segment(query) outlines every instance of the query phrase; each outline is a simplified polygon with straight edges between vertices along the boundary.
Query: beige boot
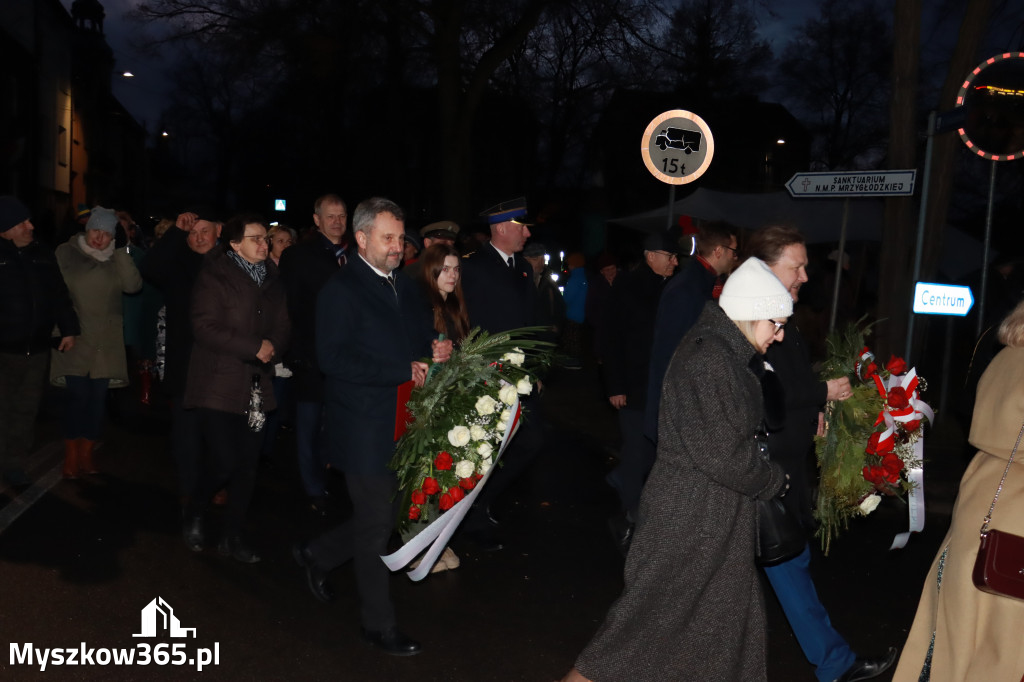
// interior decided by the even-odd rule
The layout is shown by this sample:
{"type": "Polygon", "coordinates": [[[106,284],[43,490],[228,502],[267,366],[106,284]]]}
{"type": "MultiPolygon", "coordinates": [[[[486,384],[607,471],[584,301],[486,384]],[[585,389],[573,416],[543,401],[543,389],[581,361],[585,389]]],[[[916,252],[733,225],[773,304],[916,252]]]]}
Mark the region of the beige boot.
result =
{"type": "Polygon", "coordinates": [[[78,444],[78,464],[82,473],[87,474],[95,474],[100,473],[93,462],[93,453],[95,442],[84,438],[80,438],[75,440],[78,444]]]}
{"type": "Polygon", "coordinates": [[[77,479],[79,474],[79,466],[78,443],[77,439],[64,439],[65,455],[63,467],[63,478],[68,479],[77,479]]]}
{"type": "Polygon", "coordinates": [[[438,563],[444,563],[447,569],[457,569],[460,565],[460,560],[459,558],[450,547],[446,547],[439,559],[438,563]]]}

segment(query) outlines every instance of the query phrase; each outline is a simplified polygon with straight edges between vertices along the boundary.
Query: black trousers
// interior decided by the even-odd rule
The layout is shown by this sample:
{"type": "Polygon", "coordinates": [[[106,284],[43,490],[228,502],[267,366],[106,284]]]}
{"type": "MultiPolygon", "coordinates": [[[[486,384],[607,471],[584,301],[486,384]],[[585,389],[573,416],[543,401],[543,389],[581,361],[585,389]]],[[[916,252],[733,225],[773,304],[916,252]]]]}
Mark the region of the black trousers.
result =
{"type": "Polygon", "coordinates": [[[354,560],[354,567],[361,607],[361,619],[363,627],[372,631],[380,631],[396,625],[395,611],[389,590],[390,572],[380,557],[386,553],[387,543],[395,524],[397,511],[397,480],[394,474],[362,475],[345,472],[345,480],[353,508],[353,514],[347,521],[310,542],[308,548],[317,567],[324,570],[331,570],[350,560],[354,560]]]}
{"type": "Polygon", "coordinates": [[[27,466],[28,456],[32,448],[36,417],[47,383],[50,352],[47,350],[31,354],[19,353],[0,353],[0,469],[20,470],[27,466]]]}
{"type": "Polygon", "coordinates": [[[248,418],[244,415],[197,407],[194,411],[203,443],[203,455],[200,459],[198,482],[195,487],[196,495],[190,497],[187,503],[187,515],[194,516],[202,514],[213,495],[223,486],[227,487],[227,501],[224,531],[225,537],[237,536],[241,531],[253,493],[262,437],[262,433],[253,432],[248,426],[248,418]]]}

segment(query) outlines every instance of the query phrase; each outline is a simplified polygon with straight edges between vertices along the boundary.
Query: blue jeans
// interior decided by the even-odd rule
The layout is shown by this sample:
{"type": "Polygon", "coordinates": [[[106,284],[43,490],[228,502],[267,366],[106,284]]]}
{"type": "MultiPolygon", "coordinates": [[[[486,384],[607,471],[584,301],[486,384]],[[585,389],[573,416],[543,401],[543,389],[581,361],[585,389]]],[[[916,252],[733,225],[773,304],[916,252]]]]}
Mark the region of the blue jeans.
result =
{"type": "Polygon", "coordinates": [[[831,682],[839,677],[853,665],[856,656],[845,640],[832,626],[828,614],[819,599],[809,571],[810,557],[809,547],[805,547],[804,551],[793,559],[764,569],[792,629],[808,661],[816,667],[816,677],[821,682],[831,682]]]}
{"type": "Polygon", "coordinates": [[[324,456],[321,432],[323,412],[323,404],[318,402],[297,401],[295,407],[295,429],[297,445],[297,459],[300,476],[304,492],[309,497],[321,496],[325,493],[326,479],[326,461],[324,456]]]}

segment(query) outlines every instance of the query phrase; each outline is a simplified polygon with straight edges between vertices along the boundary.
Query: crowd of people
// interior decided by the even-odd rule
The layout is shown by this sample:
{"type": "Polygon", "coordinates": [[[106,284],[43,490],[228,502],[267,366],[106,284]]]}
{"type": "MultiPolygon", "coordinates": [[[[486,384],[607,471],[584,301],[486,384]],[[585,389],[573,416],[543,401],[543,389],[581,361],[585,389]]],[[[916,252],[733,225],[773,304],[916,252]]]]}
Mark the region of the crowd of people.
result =
{"type": "MultiPolygon", "coordinates": [[[[618,417],[622,437],[617,466],[606,477],[622,507],[609,524],[625,560],[625,589],[565,680],[765,680],[766,636],[760,570],[768,580],[817,680],[855,682],[884,674],[898,659],[895,646],[880,656],[859,656],[832,624],[811,579],[809,547],[782,561],[758,566],[756,502],[777,497],[810,536],[815,529],[807,464],[814,436],[821,433],[823,405],[851,396],[849,379],[822,381],[815,376],[807,343],[791,317],[808,272],[805,238],[794,227],[770,225],[745,236],[742,262],[738,231],[723,223],[701,223],[690,237],[667,231],[647,236],[636,265],[623,271],[608,253],[586,266],[583,254],[569,254],[567,278],[549,265],[544,246],[532,239],[525,200],[506,201],[482,212],[490,238],[465,252],[457,247],[461,226],[445,219],[411,230],[399,205],[380,196],[362,201],[350,215],[342,197],[327,193],[313,204],[313,228],[304,236],[250,213],[228,219],[188,211],[163,224],[159,239],[139,249],[131,216],[98,206],[78,211],[76,232],[53,253],[34,238],[29,209],[14,197],[0,197],[0,337],[0,465],[7,484],[25,488],[33,425],[46,381],[65,389],[63,474],[69,479],[98,472],[93,450],[101,435],[107,391],[161,369],[171,408],[170,450],[176,465],[184,545],[194,553],[211,549],[242,563],[260,562],[259,551],[245,535],[260,457],[271,457],[284,416],[292,423],[299,482],[311,513],[326,513],[330,472],[341,474],[354,511],[344,522],[292,549],[311,594],[320,601],[331,602],[330,571],[353,561],[364,641],[390,655],[416,655],[421,645],[400,629],[383,562],[396,517],[396,477],[387,467],[393,453],[397,386],[427,380],[426,358],[445,363],[473,327],[492,333],[536,325],[561,344],[563,368],[575,369],[586,356],[598,359],[606,398],[618,417]],[[137,312],[126,302],[147,286],[158,292],[158,304],[137,312]],[[219,497],[226,509],[218,532],[207,521],[207,507],[219,497]],[[129,310],[153,330],[140,341],[129,330],[129,310]],[[679,273],[682,245],[692,238],[693,254],[679,273]]],[[[980,383],[971,442],[979,448],[896,673],[899,680],[1015,679],[1024,671],[1024,655],[1001,647],[1023,615],[1021,604],[969,589],[971,526],[1007,459],[1024,413],[1019,393],[1024,309],[1018,308],[1003,325],[999,339],[1007,345],[980,383]],[[985,634],[972,649],[955,636],[966,629],[985,634]]],[[[530,465],[542,446],[542,430],[527,418],[498,470],[480,494],[459,531],[482,550],[500,550],[504,541],[490,506],[530,465]]],[[[1010,476],[999,518],[1015,530],[1022,482],[1010,476]]],[[[432,570],[453,570],[460,559],[448,548],[432,570]]]]}

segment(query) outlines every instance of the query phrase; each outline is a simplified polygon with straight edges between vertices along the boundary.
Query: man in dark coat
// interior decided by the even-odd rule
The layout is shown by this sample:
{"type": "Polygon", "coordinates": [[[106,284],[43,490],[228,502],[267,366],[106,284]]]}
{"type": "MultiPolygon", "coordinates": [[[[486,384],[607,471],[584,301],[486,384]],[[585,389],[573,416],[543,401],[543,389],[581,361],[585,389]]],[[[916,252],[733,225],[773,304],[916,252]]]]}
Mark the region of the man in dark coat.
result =
{"type": "MultiPolygon", "coordinates": [[[[643,434],[643,421],[648,389],[648,377],[657,308],[663,290],[678,265],[678,241],[667,231],[650,235],[644,242],[644,262],[634,270],[618,276],[612,288],[606,312],[605,338],[601,344],[606,351],[604,361],[606,392],[610,403],[617,410],[622,440],[618,466],[608,475],[608,481],[618,492],[627,524],[633,522],[643,486],[655,458],[655,445],[643,434]]],[[[628,525],[619,534],[620,543],[628,539],[628,525]]]]}
{"type": "MultiPolygon", "coordinates": [[[[851,396],[850,380],[846,377],[823,382],[815,376],[806,344],[796,325],[790,321],[786,328],[784,338],[771,346],[766,355],[785,391],[785,426],[769,435],[769,449],[772,460],[780,464],[790,477],[791,488],[783,500],[789,510],[812,532],[815,524],[811,511],[811,494],[807,471],[813,436],[821,431],[821,412],[826,400],[845,400],[851,396]]],[[[816,668],[816,677],[823,682],[870,679],[884,672],[895,660],[895,648],[881,658],[858,658],[845,640],[832,626],[827,612],[818,597],[809,571],[810,551],[807,547],[798,557],[764,569],[807,660],[816,668]]],[[[806,267],[808,260],[803,235],[793,227],[768,226],[753,234],[747,246],[749,255],[762,259],[788,290],[793,300],[797,301],[800,288],[807,280],[806,267]]]]}
{"type": "Polygon", "coordinates": [[[36,415],[45,390],[51,349],[55,346],[61,353],[72,348],[80,328],[68,291],[52,251],[35,239],[29,209],[13,196],[0,196],[0,298],[0,470],[6,482],[16,488],[26,488],[31,482],[25,471],[26,459],[31,449],[36,415]],[[60,337],[51,337],[55,323],[59,330],[60,337]]]}
{"type": "Polygon", "coordinates": [[[198,480],[202,443],[196,413],[183,407],[186,381],[193,341],[191,310],[194,284],[203,265],[204,257],[216,244],[220,234],[221,223],[193,212],[185,212],[176,217],[175,229],[168,229],[147,253],[141,264],[140,271],[144,278],[158,287],[163,295],[166,309],[165,378],[172,406],[171,450],[178,468],[180,495],[185,506],[195,493],[198,480]]]}
{"type": "Polygon", "coordinates": [[[280,261],[280,272],[286,287],[292,330],[292,341],[285,358],[285,364],[293,373],[291,383],[296,402],[296,417],[295,426],[299,472],[304,491],[314,512],[325,513],[326,467],[321,439],[324,393],[323,376],[317,360],[316,345],[315,314],[318,294],[329,279],[348,259],[345,236],[347,228],[347,210],[345,202],[336,194],[327,194],[315,200],[313,219],[318,230],[302,242],[283,251],[280,261]]]}
{"type": "Polygon", "coordinates": [[[451,342],[431,341],[433,333],[429,310],[417,284],[396,270],[402,258],[404,229],[402,209],[388,199],[374,198],[359,203],[352,218],[359,255],[350,258],[347,266],[331,277],[318,296],[316,314],[316,345],[319,364],[325,375],[325,413],[331,466],[343,473],[354,511],[350,520],[306,544],[295,547],[295,558],[306,570],[307,582],[315,597],[325,602],[332,598],[325,582],[330,570],[353,559],[361,607],[364,640],[391,655],[412,655],[420,652],[420,644],[398,631],[393,604],[389,592],[389,571],[381,560],[397,516],[396,476],[387,466],[395,451],[394,432],[398,386],[411,380],[422,386],[428,366],[417,359],[431,355],[437,360],[446,360],[451,351],[451,342]]]}
{"type": "Polygon", "coordinates": [[[532,266],[520,255],[525,243],[530,236],[529,224],[519,220],[525,218],[527,211],[525,199],[519,199],[500,204],[484,212],[490,226],[491,240],[465,259],[462,272],[464,293],[471,326],[478,327],[492,334],[535,324],[535,291],[532,266]]]}
{"type": "Polygon", "coordinates": [[[737,264],[737,239],[735,229],[724,223],[709,223],[702,226],[695,236],[696,256],[665,288],[659,303],[653,340],[644,426],[645,435],[657,443],[658,413],[662,383],[669,361],[686,332],[692,327],[708,300],[717,299],[721,291],[724,278],[737,264]]]}
{"type": "MultiPolygon", "coordinates": [[[[521,254],[526,241],[530,236],[529,223],[525,222],[527,207],[525,197],[497,204],[483,212],[490,226],[491,240],[465,259],[463,266],[463,288],[471,327],[478,327],[491,334],[536,324],[536,294],[532,267],[521,254]]],[[[516,437],[503,458],[502,465],[482,490],[463,524],[463,532],[484,551],[501,550],[503,544],[495,529],[497,523],[490,511],[490,504],[515,480],[522,474],[540,451],[542,434],[535,421],[524,418],[516,437]]]]}

